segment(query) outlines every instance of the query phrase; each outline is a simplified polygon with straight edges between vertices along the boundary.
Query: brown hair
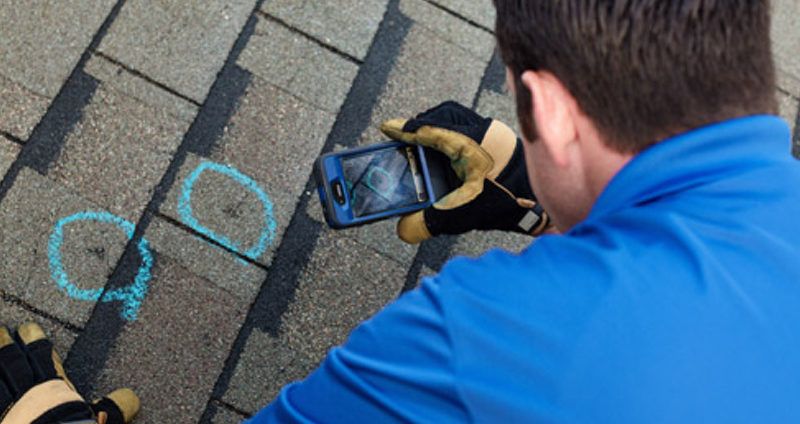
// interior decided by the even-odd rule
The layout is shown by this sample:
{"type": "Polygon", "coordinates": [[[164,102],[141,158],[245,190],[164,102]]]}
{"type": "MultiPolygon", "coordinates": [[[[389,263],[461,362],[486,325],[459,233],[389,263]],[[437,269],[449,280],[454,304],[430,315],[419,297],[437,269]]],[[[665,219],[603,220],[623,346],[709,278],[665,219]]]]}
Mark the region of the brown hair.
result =
{"type": "Polygon", "coordinates": [[[497,11],[496,34],[502,57],[513,74],[517,92],[517,109],[523,131],[529,140],[534,140],[536,132],[531,117],[532,106],[530,94],[521,82],[521,73],[527,70],[548,70],[564,83],[582,109],[595,123],[611,147],[620,152],[636,153],[670,135],[711,123],[739,116],[776,112],[774,68],[770,40],[770,0],[494,0],[497,11]]]}

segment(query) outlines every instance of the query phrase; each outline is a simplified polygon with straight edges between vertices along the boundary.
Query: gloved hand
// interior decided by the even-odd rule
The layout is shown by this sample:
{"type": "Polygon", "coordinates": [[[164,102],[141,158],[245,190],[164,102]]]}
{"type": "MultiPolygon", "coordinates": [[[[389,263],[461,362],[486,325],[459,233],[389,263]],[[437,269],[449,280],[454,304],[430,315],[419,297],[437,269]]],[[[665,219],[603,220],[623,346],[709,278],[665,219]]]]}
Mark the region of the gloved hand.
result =
{"type": "Polygon", "coordinates": [[[34,323],[25,323],[18,328],[15,335],[11,335],[6,327],[0,325],[0,424],[61,423],[93,423],[122,424],[131,422],[139,409],[139,399],[130,389],[121,389],[113,392],[106,397],[91,404],[87,403],[77,392],[66,376],[60,359],[41,327],[34,323]]]}
{"type": "Polygon", "coordinates": [[[382,123],[381,131],[391,138],[436,149],[449,157],[451,165],[463,184],[439,200],[431,207],[402,218],[398,224],[398,236],[407,243],[418,243],[438,234],[461,234],[473,230],[501,230],[517,232],[536,236],[545,231],[551,223],[549,217],[537,203],[528,181],[521,142],[507,125],[490,118],[484,118],[463,105],[451,101],[440,104],[411,120],[395,119],[382,123]]]}

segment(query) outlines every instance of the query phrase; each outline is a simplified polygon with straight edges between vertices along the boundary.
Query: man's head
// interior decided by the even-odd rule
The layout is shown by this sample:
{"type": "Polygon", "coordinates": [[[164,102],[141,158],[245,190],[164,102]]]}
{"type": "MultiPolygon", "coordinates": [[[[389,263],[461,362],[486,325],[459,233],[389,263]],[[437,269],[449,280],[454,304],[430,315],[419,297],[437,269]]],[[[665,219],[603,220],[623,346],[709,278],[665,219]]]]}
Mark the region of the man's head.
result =
{"type": "Polygon", "coordinates": [[[561,230],[569,229],[585,217],[609,180],[634,155],[665,138],[704,125],[740,116],[775,112],[774,73],[770,43],[769,0],[494,0],[497,11],[496,32],[499,46],[509,74],[509,84],[515,93],[518,114],[524,137],[531,181],[538,196],[561,230]]]}

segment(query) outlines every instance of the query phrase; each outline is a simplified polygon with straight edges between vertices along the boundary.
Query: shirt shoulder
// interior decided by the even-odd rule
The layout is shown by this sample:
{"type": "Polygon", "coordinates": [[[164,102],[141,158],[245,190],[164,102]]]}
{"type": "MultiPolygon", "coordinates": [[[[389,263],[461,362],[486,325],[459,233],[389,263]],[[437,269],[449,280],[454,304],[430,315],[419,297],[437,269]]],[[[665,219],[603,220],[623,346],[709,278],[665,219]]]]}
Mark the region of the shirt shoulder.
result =
{"type": "Polygon", "coordinates": [[[526,250],[518,254],[495,249],[478,258],[458,258],[450,261],[437,276],[425,283],[438,285],[444,325],[452,344],[452,362],[462,399],[478,422],[487,421],[506,422],[573,421],[569,410],[551,407],[562,391],[562,376],[568,373],[582,335],[591,330],[597,310],[606,308],[609,294],[613,292],[618,268],[612,256],[584,240],[561,236],[542,237],[526,250]]]}

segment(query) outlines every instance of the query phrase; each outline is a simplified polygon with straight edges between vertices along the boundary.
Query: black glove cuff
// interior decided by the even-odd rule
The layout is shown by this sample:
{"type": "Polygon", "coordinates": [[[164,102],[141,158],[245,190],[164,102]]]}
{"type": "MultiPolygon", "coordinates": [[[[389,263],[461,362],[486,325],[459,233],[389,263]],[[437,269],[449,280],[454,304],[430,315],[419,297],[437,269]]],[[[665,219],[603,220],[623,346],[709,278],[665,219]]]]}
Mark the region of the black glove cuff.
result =
{"type": "Polygon", "coordinates": [[[92,410],[97,414],[101,412],[105,412],[108,418],[106,422],[112,424],[120,423],[124,423],[124,417],[122,412],[114,402],[107,398],[104,398],[91,405],[92,410]]]}

